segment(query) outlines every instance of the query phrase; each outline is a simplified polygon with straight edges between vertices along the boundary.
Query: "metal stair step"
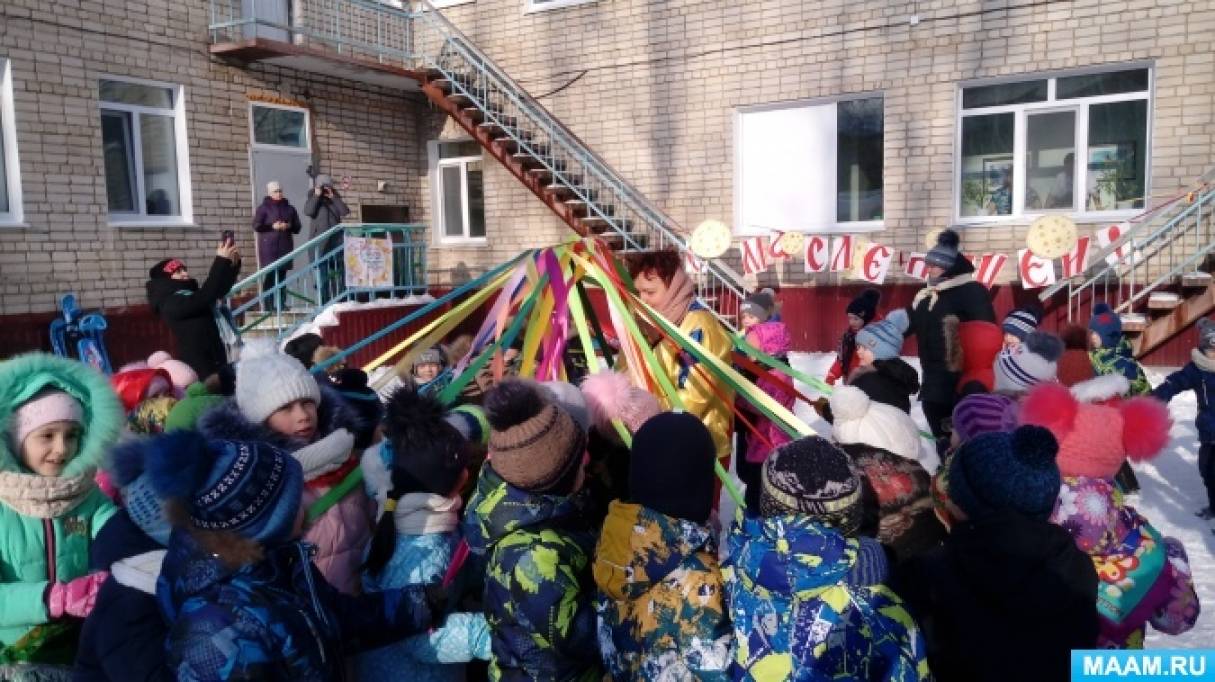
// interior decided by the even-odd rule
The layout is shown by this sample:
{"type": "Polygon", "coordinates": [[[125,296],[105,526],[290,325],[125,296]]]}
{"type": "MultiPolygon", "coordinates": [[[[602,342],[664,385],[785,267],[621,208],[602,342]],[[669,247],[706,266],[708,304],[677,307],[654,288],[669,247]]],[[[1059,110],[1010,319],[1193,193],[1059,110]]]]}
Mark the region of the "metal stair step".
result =
{"type": "Polygon", "coordinates": [[[1148,296],[1147,306],[1149,310],[1160,311],[1167,311],[1172,310],[1181,304],[1182,298],[1180,295],[1169,292],[1153,292],[1148,296]]]}
{"type": "Polygon", "coordinates": [[[1123,331],[1127,333],[1139,333],[1146,329],[1149,323],[1148,319],[1145,315],[1137,313],[1122,313],[1120,317],[1122,324],[1123,331]]]}
{"type": "Polygon", "coordinates": [[[500,130],[506,127],[512,127],[517,124],[517,119],[511,116],[500,116],[497,122],[485,120],[478,123],[478,127],[491,133],[495,130],[500,130]]]}
{"type": "Polygon", "coordinates": [[[1181,286],[1185,288],[1205,288],[1210,285],[1215,278],[1209,273],[1198,271],[1183,274],[1181,280],[1181,286]]]}

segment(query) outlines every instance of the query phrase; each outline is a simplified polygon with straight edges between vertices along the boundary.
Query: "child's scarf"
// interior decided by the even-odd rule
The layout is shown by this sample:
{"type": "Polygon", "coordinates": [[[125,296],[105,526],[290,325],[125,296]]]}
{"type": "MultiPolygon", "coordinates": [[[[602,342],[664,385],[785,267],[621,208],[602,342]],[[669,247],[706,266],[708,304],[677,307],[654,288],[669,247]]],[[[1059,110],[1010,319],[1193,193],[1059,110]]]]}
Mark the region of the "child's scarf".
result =
{"type": "Polygon", "coordinates": [[[79,505],[96,486],[91,470],[79,476],[69,477],[53,477],[15,472],[0,472],[0,501],[23,516],[46,519],[52,519],[60,517],[79,505]]]}
{"type": "Polygon", "coordinates": [[[404,535],[421,535],[454,532],[459,524],[459,512],[463,501],[457,496],[449,498],[427,493],[409,493],[400,497],[392,514],[397,533],[404,535]]]}

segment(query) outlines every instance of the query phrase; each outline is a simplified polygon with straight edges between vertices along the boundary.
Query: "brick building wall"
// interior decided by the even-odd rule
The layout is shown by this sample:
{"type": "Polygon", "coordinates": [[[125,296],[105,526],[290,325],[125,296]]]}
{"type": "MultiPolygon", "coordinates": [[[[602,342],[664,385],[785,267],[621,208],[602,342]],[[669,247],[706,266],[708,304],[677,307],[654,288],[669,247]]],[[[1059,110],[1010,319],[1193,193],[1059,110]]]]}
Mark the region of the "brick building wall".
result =
{"type": "MultiPolygon", "coordinates": [[[[475,0],[441,10],[467,35],[642,192],[687,229],[711,217],[731,222],[734,214],[734,113],[738,108],[784,101],[880,92],[884,98],[884,228],[869,237],[903,250],[923,250],[928,231],[951,224],[955,165],[956,105],[959,82],[1141,61],[1150,62],[1155,73],[1151,117],[1150,195],[1158,201],[1185,188],[1215,163],[1215,58],[1209,38],[1215,29],[1215,0],[1147,0],[1050,2],[943,0],[888,2],[769,0],[758,2],[603,0],[545,11],[525,12],[525,0],[475,0]]],[[[514,180],[504,172],[491,173],[486,181],[488,222],[505,234],[517,234],[517,226],[549,232],[553,219],[523,189],[505,190],[514,180]]],[[[1012,252],[1023,247],[1027,221],[967,227],[963,233],[965,250],[1012,252]]],[[[784,284],[807,283],[799,264],[780,273],[784,284]]]]}
{"type": "Polygon", "coordinates": [[[248,108],[250,98],[297,102],[311,110],[314,161],[319,169],[336,177],[351,176],[353,185],[343,194],[357,221],[362,204],[405,204],[416,219],[421,218],[423,178],[428,167],[420,128],[430,115],[420,95],[265,65],[229,65],[207,54],[208,4],[202,1],[180,3],[158,0],[111,2],[8,0],[0,5],[0,60],[10,60],[26,227],[0,227],[0,314],[11,315],[54,310],[58,293],[76,291],[84,307],[117,307],[145,302],[143,286],[152,263],[170,255],[183,257],[196,275],[204,275],[222,230],[235,229],[244,258],[243,275],[254,273],[248,108]],[[122,228],[109,226],[98,102],[98,81],[103,75],[160,81],[184,86],[194,226],[122,228]],[[386,192],[377,192],[376,180],[388,180],[386,192]]]}

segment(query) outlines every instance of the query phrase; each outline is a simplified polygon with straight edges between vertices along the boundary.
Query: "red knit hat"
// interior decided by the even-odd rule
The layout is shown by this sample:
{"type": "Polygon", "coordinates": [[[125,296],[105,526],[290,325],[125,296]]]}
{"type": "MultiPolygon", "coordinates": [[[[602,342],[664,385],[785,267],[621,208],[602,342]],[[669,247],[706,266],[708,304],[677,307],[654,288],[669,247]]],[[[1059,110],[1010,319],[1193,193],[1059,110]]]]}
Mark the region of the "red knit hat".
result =
{"type": "Polygon", "coordinates": [[[171,375],[163,369],[139,368],[119,372],[111,377],[111,383],[122,402],[126,413],[130,413],[145,399],[152,396],[171,393],[173,386],[171,375]]]}

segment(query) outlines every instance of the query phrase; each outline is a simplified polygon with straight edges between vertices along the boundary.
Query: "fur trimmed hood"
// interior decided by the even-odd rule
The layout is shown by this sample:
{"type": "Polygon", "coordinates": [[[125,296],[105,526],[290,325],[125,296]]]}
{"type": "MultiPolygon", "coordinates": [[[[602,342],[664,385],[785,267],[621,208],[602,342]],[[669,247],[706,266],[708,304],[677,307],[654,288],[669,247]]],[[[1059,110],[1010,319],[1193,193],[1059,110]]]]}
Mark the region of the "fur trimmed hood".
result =
{"type": "MultiPolygon", "coordinates": [[[[228,399],[222,404],[203,415],[198,424],[198,430],[208,439],[267,443],[286,452],[295,453],[309,445],[299,440],[276,432],[265,424],[250,422],[241,412],[234,399],[228,399]]],[[[358,415],[337,391],[323,382],[319,382],[321,393],[321,400],[318,406],[318,427],[314,443],[329,436],[339,429],[345,429],[353,434],[364,426],[358,415]]]]}
{"type": "Polygon", "coordinates": [[[82,363],[44,353],[28,353],[0,362],[0,424],[5,432],[0,439],[0,471],[22,473],[18,453],[7,431],[13,412],[44,388],[53,387],[66,392],[78,401],[84,408],[83,436],[78,454],[65,465],[61,478],[80,476],[101,467],[107,451],[116,442],[125,420],[120,400],[103,374],[82,363]]]}

